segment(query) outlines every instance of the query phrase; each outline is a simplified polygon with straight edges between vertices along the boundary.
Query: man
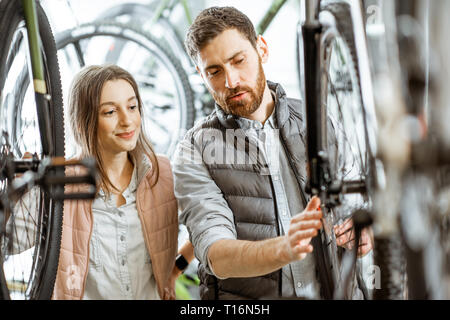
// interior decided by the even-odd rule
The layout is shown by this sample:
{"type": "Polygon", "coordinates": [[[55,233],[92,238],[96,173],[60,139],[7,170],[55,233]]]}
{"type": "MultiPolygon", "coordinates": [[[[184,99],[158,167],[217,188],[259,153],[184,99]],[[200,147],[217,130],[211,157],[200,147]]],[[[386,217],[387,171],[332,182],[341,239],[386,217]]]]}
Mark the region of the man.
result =
{"type": "MultiPolygon", "coordinates": [[[[199,261],[200,291],[202,299],[256,299],[268,297],[295,297],[320,298],[320,287],[318,283],[311,240],[322,226],[321,219],[320,200],[314,196],[307,204],[304,190],[306,156],[300,101],[288,98],[280,85],[266,81],[262,64],[268,60],[268,46],[262,36],[257,36],[250,20],[242,13],[231,7],[214,7],[202,11],[189,29],[185,43],[189,54],[216,102],[216,110],[190,130],[180,143],[174,162],[175,193],[182,211],[180,219],[187,227],[199,261]]],[[[349,233],[345,232],[340,241],[349,242],[349,233]]],[[[366,247],[361,254],[371,249],[366,247]]]]}

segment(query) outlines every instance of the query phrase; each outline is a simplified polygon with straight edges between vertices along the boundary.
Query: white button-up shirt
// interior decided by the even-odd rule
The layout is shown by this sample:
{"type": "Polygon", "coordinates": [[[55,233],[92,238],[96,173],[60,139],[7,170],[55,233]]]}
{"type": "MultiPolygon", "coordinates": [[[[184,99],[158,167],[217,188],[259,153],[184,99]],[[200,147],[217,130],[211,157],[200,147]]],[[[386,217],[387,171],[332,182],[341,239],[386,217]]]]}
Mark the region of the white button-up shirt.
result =
{"type": "Polygon", "coordinates": [[[152,269],[149,254],[145,244],[142,226],[138,214],[136,204],[137,174],[135,165],[130,184],[123,193],[126,203],[117,208],[116,204],[117,196],[112,194],[108,199],[103,192],[99,191],[99,197],[94,200],[92,208],[94,222],[90,245],[89,267],[83,299],[160,299],[152,269]]]}

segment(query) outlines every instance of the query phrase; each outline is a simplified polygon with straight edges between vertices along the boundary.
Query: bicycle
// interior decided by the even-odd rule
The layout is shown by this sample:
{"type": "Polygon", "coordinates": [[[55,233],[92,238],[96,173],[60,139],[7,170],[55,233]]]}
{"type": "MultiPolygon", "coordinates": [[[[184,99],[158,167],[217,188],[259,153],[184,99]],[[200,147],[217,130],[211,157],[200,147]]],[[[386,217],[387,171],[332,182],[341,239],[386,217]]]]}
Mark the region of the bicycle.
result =
{"type": "MultiPolygon", "coordinates": [[[[348,193],[361,194],[365,206],[351,210],[355,225],[355,242],[357,244],[362,227],[374,226],[374,261],[378,271],[378,286],[371,295],[367,290],[365,297],[376,299],[441,299],[448,296],[449,261],[448,212],[436,205],[436,200],[448,200],[448,145],[441,116],[447,112],[448,96],[446,88],[434,76],[440,73],[439,79],[449,78],[444,72],[431,70],[424,58],[424,38],[417,26],[420,14],[425,12],[418,1],[382,2],[383,20],[365,34],[360,1],[311,1],[306,3],[306,21],[302,29],[304,57],[300,61],[305,79],[307,138],[309,169],[307,189],[310,194],[321,196],[326,225],[315,241],[315,249],[325,298],[333,299],[351,298],[349,291],[356,267],[356,250],[341,257],[336,246],[332,226],[342,218],[338,210],[344,204],[348,193]],[[363,136],[352,140],[352,130],[358,126],[347,126],[346,109],[360,117],[353,123],[362,125],[362,130],[354,130],[363,136]],[[407,119],[415,124],[415,134],[405,133],[401,126],[407,119]],[[342,94],[356,91],[356,98],[347,103],[342,94]],[[359,150],[359,158],[346,150],[346,144],[359,150]],[[353,172],[359,180],[345,175],[355,169],[361,172],[353,172]],[[340,143],[338,134],[341,130],[345,133],[340,143]],[[435,106],[430,106],[433,95],[435,106]],[[333,148],[335,140],[339,148],[333,148]]],[[[437,28],[446,18],[440,14],[441,20],[433,21],[435,34],[439,34],[437,28]]],[[[426,4],[438,13],[443,3],[426,4]]],[[[434,47],[441,48],[442,40],[435,40],[434,47]]],[[[445,59],[445,54],[440,48],[439,54],[445,59]]],[[[448,68],[448,61],[440,62],[448,68]]]]}
{"type": "Polygon", "coordinates": [[[357,245],[351,250],[344,251],[337,246],[334,226],[352,217],[354,225],[354,243],[359,244],[362,229],[372,224],[372,203],[373,191],[377,185],[377,181],[373,138],[376,137],[376,124],[374,114],[374,103],[371,94],[371,83],[364,29],[361,1],[331,1],[319,0],[304,2],[305,19],[299,34],[299,59],[300,73],[304,78],[304,87],[300,90],[305,93],[306,133],[306,141],[308,160],[308,178],[305,186],[306,192],[312,196],[317,195],[321,198],[324,226],[318,236],[313,239],[314,252],[322,291],[322,296],[326,299],[350,299],[356,297],[358,293],[357,286],[361,289],[364,299],[372,298],[357,268],[357,245]]]}
{"type": "Polygon", "coordinates": [[[138,27],[114,21],[98,21],[79,26],[59,33],[55,36],[59,59],[62,70],[63,78],[67,80],[64,89],[68,88],[68,84],[73,75],[83,66],[93,64],[111,63],[119,65],[132,73],[135,77],[141,89],[144,106],[143,125],[154,145],[156,152],[170,155],[174,152],[179,136],[193,125],[195,116],[194,97],[187,74],[178,60],[165,45],[150,34],[143,31],[138,27]]]}
{"type": "Polygon", "coordinates": [[[58,263],[62,226],[63,199],[74,199],[92,198],[96,193],[91,189],[95,183],[94,164],[88,160],[80,161],[64,161],[65,142],[62,98],[58,64],[54,40],[47,18],[39,3],[33,0],[14,1],[2,0],[0,4],[0,44],[0,133],[0,299],[49,299],[52,294],[58,263]],[[65,177],[64,170],[67,165],[78,165],[88,168],[88,175],[77,177],[65,177]],[[84,183],[91,187],[86,193],[66,194],[64,190],[65,184],[84,183]],[[26,152],[32,152],[32,160],[22,159],[26,152]]]}
{"type": "MultiPolygon", "coordinates": [[[[381,200],[390,202],[395,209],[381,216],[385,223],[379,223],[383,237],[397,243],[397,256],[404,260],[407,285],[407,299],[445,299],[449,297],[449,252],[448,225],[449,212],[439,204],[448,200],[448,145],[441,121],[448,112],[448,98],[444,84],[447,76],[443,70],[437,70],[432,67],[433,59],[439,57],[442,68],[447,67],[446,52],[441,44],[442,31],[441,26],[447,20],[440,12],[449,5],[442,2],[399,1],[394,4],[384,2],[383,13],[386,32],[372,35],[372,58],[381,63],[373,66],[374,84],[383,89],[384,95],[376,100],[380,115],[381,132],[379,153],[384,163],[386,174],[385,188],[379,190],[377,195],[381,200]],[[410,130],[403,132],[393,125],[391,121],[413,125],[410,130]],[[394,189],[402,194],[400,199],[391,193],[394,189]],[[401,148],[392,149],[392,145],[398,146],[400,142],[404,144],[401,148]],[[389,107],[389,120],[386,118],[389,107]],[[389,135],[389,141],[385,138],[389,135]]],[[[392,257],[388,257],[386,267],[395,262],[392,257]]],[[[389,298],[388,292],[380,291],[381,295],[389,298]]]]}

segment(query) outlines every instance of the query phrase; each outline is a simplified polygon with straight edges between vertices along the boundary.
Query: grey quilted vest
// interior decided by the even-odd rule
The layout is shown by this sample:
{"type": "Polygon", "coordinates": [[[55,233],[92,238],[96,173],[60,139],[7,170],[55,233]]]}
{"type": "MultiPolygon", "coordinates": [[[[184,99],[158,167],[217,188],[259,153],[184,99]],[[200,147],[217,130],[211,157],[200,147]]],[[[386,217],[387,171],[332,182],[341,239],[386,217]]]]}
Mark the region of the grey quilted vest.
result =
{"type": "MultiPolygon", "coordinates": [[[[234,215],[234,221],[238,239],[242,240],[257,241],[275,237],[280,235],[274,192],[270,175],[261,174],[262,166],[258,164],[206,164],[212,178],[220,189],[234,215]]],[[[277,102],[275,110],[282,146],[285,150],[298,182],[304,191],[306,176],[306,164],[305,133],[301,112],[301,101],[288,98],[280,85],[268,81],[269,88],[275,93],[277,102]]],[[[198,271],[201,282],[200,293],[202,299],[258,299],[267,297],[276,298],[281,295],[281,269],[272,273],[257,277],[219,279],[206,272],[205,267],[200,263],[198,271]]],[[[200,130],[213,129],[224,131],[228,129],[240,129],[234,116],[225,114],[217,105],[215,111],[188,133],[188,139],[194,137],[200,130]]]]}

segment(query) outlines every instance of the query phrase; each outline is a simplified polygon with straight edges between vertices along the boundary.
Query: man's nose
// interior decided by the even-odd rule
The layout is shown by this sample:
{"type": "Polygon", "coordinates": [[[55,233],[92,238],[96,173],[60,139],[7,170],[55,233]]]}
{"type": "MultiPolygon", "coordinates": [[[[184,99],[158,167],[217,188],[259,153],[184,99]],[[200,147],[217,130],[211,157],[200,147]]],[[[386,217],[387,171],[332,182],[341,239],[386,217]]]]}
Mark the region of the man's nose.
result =
{"type": "Polygon", "coordinates": [[[236,71],[232,69],[226,71],[226,82],[225,84],[226,88],[231,89],[236,88],[240,83],[239,77],[239,73],[236,71]]]}

